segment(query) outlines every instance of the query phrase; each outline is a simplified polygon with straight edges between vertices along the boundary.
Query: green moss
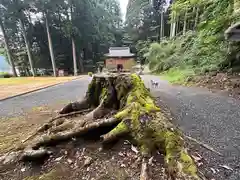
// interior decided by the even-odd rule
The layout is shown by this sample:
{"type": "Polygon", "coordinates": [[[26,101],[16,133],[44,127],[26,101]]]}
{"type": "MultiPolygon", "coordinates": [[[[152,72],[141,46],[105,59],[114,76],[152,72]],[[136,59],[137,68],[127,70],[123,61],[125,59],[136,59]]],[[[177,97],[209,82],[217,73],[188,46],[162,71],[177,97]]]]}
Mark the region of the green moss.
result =
{"type": "Polygon", "coordinates": [[[184,143],[183,139],[181,137],[181,133],[175,128],[173,126],[162,112],[160,112],[160,108],[155,104],[155,102],[151,96],[149,91],[145,87],[144,83],[138,75],[134,74],[131,75],[132,87],[128,91],[126,99],[126,105],[120,112],[115,115],[115,118],[124,120],[126,117],[130,120],[129,124],[123,121],[115,128],[109,133],[112,135],[120,134],[123,132],[130,132],[131,137],[136,143],[140,149],[143,156],[151,154],[156,148],[160,148],[164,150],[165,154],[165,161],[167,165],[171,172],[183,171],[184,173],[193,177],[197,177],[196,172],[196,167],[193,161],[189,155],[185,152],[184,143]]]}
{"type": "MultiPolygon", "coordinates": [[[[176,129],[170,128],[167,121],[166,124],[162,123],[161,123],[154,124],[157,131],[155,131],[155,137],[153,142],[155,142],[157,146],[162,145],[160,146],[164,147],[165,155],[165,161],[168,166],[169,169],[176,171],[176,169],[180,167],[184,173],[193,177],[197,179],[197,169],[195,164],[191,157],[189,156],[184,147],[184,142],[182,138],[181,137],[181,133],[176,129]]],[[[162,120],[159,122],[163,122],[167,120],[161,119],[162,120]]]]}
{"type": "Polygon", "coordinates": [[[180,161],[183,165],[183,172],[189,175],[191,175],[196,178],[197,178],[197,169],[192,159],[187,153],[188,152],[186,152],[182,150],[180,156],[180,161]]]}
{"type": "Polygon", "coordinates": [[[161,110],[155,105],[155,103],[151,96],[149,91],[146,88],[143,81],[142,80],[138,75],[132,73],[131,78],[132,84],[133,84],[127,96],[125,108],[117,114],[116,113],[115,118],[122,119],[126,118],[127,117],[131,119],[130,127],[131,131],[131,136],[134,138],[141,149],[142,154],[147,154],[152,151],[154,144],[151,140],[149,141],[151,137],[152,133],[147,132],[146,127],[143,127],[140,121],[142,115],[146,114],[150,114],[152,112],[161,110]]]}
{"type": "Polygon", "coordinates": [[[141,104],[141,106],[145,107],[145,111],[149,112],[154,111],[159,111],[160,109],[156,106],[154,101],[150,94],[150,93],[145,86],[143,80],[136,74],[132,74],[131,77],[132,82],[133,86],[131,87],[133,87],[130,92],[127,99],[127,104],[132,104],[130,103],[136,102],[140,104],[141,104]]]}
{"type": "Polygon", "coordinates": [[[129,128],[127,124],[127,122],[123,121],[121,122],[112,130],[107,134],[111,136],[116,136],[128,133],[129,132],[129,128]]]}
{"type": "Polygon", "coordinates": [[[104,101],[105,97],[106,99],[107,93],[107,88],[102,88],[100,97],[100,101],[104,101]]]}
{"type": "Polygon", "coordinates": [[[126,108],[123,110],[117,113],[114,117],[117,119],[123,119],[127,117],[130,113],[131,112],[131,108],[129,107],[127,108],[126,108]]]}

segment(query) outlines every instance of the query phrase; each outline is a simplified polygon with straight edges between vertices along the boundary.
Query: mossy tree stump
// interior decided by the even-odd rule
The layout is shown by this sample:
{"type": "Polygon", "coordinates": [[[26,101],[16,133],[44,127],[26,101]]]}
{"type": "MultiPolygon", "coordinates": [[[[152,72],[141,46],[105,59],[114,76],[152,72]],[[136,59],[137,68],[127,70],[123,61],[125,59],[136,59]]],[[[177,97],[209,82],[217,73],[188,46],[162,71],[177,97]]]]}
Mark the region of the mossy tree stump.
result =
{"type": "MultiPolygon", "coordinates": [[[[146,170],[147,164],[146,159],[156,150],[161,149],[165,156],[165,162],[169,176],[173,179],[199,179],[197,175],[197,169],[192,159],[188,154],[184,146],[184,141],[181,133],[168,119],[161,111],[161,110],[155,103],[144,83],[138,75],[134,74],[130,75],[118,74],[113,74],[109,75],[93,76],[91,83],[89,85],[85,98],[80,102],[70,103],[60,111],[60,114],[67,114],[76,111],[80,111],[88,109],[94,109],[86,114],[81,122],[81,123],[75,121],[65,128],[56,132],[56,128],[52,131],[52,125],[50,124],[45,125],[44,131],[48,131],[48,134],[41,138],[37,138],[35,142],[22,153],[24,158],[46,153],[43,150],[46,145],[63,140],[66,140],[83,135],[89,131],[111,125],[114,125],[112,130],[106,134],[102,135],[101,139],[103,143],[107,143],[124,136],[131,137],[131,141],[137,145],[143,157],[143,171],[146,170]],[[117,110],[116,114],[110,118],[103,118],[113,110],[117,110]]],[[[140,179],[147,179],[147,173],[143,172],[140,179]]],[[[64,124],[62,121],[60,125],[64,124]]]]}

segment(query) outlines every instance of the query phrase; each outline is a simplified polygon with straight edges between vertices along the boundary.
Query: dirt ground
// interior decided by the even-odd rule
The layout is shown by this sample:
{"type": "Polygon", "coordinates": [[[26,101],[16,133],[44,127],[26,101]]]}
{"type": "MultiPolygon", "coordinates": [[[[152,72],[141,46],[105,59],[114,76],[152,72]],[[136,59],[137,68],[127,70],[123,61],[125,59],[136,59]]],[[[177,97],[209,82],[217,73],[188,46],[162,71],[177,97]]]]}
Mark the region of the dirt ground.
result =
{"type": "Polygon", "coordinates": [[[56,77],[58,78],[52,77],[21,77],[19,78],[0,78],[0,100],[5,98],[13,96],[35,90],[53,85],[60,83],[66,82],[77,78],[75,77],[56,77]]]}
{"type": "MultiPolygon", "coordinates": [[[[121,140],[104,149],[99,142],[99,135],[90,133],[90,137],[89,134],[81,139],[72,139],[72,141],[49,147],[49,150],[53,152],[50,157],[41,161],[33,163],[19,163],[0,166],[0,180],[7,180],[63,180],[67,179],[76,180],[103,180],[107,179],[116,180],[138,180],[140,175],[141,167],[141,158],[136,148],[127,140],[121,140]]],[[[21,149],[21,141],[35,132],[37,128],[47,121],[51,117],[56,117],[56,110],[59,110],[63,105],[60,104],[53,107],[36,107],[21,117],[9,118],[1,118],[0,135],[0,156],[7,152],[21,149]]],[[[150,179],[155,180],[166,180],[167,178],[164,166],[163,156],[159,151],[155,154],[153,154],[149,161],[149,171],[150,179]]],[[[201,163],[197,153],[192,146],[189,150],[202,170],[207,169],[206,164],[201,163]]],[[[170,115],[164,107],[163,110],[169,115],[170,115]]],[[[214,179],[211,174],[208,179],[214,179]]]]}
{"type": "Polygon", "coordinates": [[[196,85],[201,87],[205,87],[209,88],[212,92],[216,92],[221,94],[231,96],[238,99],[240,98],[240,74],[238,73],[233,74],[223,73],[217,73],[213,75],[212,74],[208,74],[203,76],[200,76],[196,77],[189,82],[189,85],[196,85]]]}

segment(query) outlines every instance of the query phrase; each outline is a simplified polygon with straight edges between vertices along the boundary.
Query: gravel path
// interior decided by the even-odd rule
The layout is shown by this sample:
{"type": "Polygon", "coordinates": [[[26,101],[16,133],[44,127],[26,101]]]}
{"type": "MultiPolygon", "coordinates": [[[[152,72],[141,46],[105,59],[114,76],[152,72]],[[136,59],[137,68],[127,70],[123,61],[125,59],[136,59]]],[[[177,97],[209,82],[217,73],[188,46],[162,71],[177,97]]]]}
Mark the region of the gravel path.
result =
{"type": "Polygon", "coordinates": [[[34,107],[42,106],[46,105],[49,106],[53,105],[57,103],[63,102],[65,103],[69,101],[76,101],[77,99],[81,99],[85,94],[86,90],[91,79],[89,76],[84,76],[79,79],[59,85],[35,92],[7,100],[3,101],[0,101],[0,117],[7,116],[14,116],[22,114],[26,111],[30,110],[34,107]]]}
{"type": "Polygon", "coordinates": [[[183,131],[186,134],[194,138],[211,146],[224,155],[220,157],[212,152],[205,149],[202,153],[203,157],[205,157],[210,164],[212,168],[217,169],[224,173],[219,179],[240,180],[240,169],[239,171],[240,162],[240,101],[226,96],[222,96],[218,94],[214,94],[207,90],[202,88],[193,88],[169,85],[168,82],[161,80],[158,76],[145,75],[143,78],[147,86],[150,87],[150,80],[152,79],[159,82],[159,87],[157,88],[151,89],[155,97],[160,97],[161,101],[169,107],[171,112],[175,116],[175,121],[183,131]],[[221,168],[219,165],[227,165],[234,169],[234,171],[227,171],[221,168]]]}
{"type": "MultiPolygon", "coordinates": [[[[158,76],[145,75],[143,78],[147,86],[150,87],[150,80],[153,79],[160,83],[158,88],[152,89],[153,94],[161,99],[170,109],[175,118],[175,121],[184,132],[188,135],[210,145],[224,155],[220,157],[212,152],[207,150],[202,151],[202,156],[210,163],[213,168],[218,169],[225,174],[217,179],[240,180],[240,119],[240,101],[235,99],[217,94],[214,94],[205,89],[199,88],[193,88],[177,86],[173,86],[162,80],[158,76]],[[234,171],[227,171],[221,168],[219,165],[227,165],[234,169],[234,171]]],[[[0,116],[6,116],[17,115],[33,107],[53,104],[60,101],[74,101],[83,97],[87,88],[87,86],[91,79],[90,77],[85,76],[80,79],[57,86],[26,95],[0,102],[0,116]]]]}

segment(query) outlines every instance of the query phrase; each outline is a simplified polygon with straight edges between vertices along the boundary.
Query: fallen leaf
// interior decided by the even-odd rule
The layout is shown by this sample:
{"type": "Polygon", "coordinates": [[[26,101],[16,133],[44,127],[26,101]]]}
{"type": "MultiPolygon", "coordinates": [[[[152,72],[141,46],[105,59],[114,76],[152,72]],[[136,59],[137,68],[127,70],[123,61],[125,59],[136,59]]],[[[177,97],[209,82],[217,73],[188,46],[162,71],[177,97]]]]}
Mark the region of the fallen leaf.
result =
{"type": "Polygon", "coordinates": [[[202,160],[202,157],[197,156],[193,155],[191,155],[193,159],[197,162],[202,160]]]}
{"type": "Polygon", "coordinates": [[[198,168],[199,167],[203,165],[203,164],[204,163],[200,162],[198,163],[197,164],[198,168]]]}
{"type": "Polygon", "coordinates": [[[90,157],[86,157],[85,161],[84,162],[84,166],[87,166],[91,164],[93,159],[90,157]]]}
{"type": "Polygon", "coordinates": [[[90,171],[90,167],[87,167],[86,171],[89,172],[90,171]]]}
{"type": "Polygon", "coordinates": [[[125,155],[121,152],[119,152],[118,155],[123,157],[125,155]]]}
{"type": "Polygon", "coordinates": [[[127,166],[125,164],[121,164],[121,167],[124,168],[127,166]]]}
{"type": "Polygon", "coordinates": [[[67,159],[68,164],[72,164],[73,162],[71,159],[67,159]]]}
{"type": "Polygon", "coordinates": [[[56,157],[55,161],[60,161],[63,157],[62,156],[57,158],[56,157]]]}
{"type": "Polygon", "coordinates": [[[210,168],[210,169],[213,173],[214,174],[218,173],[217,172],[214,168],[210,168]]]}
{"type": "Polygon", "coordinates": [[[131,150],[137,154],[138,154],[139,150],[138,152],[137,148],[132,145],[131,148],[131,150]]]}
{"type": "Polygon", "coordinates": [[[149,165],[153,165],[153,158],[155,157],[151,157],[148,162],[149,165]]]}

